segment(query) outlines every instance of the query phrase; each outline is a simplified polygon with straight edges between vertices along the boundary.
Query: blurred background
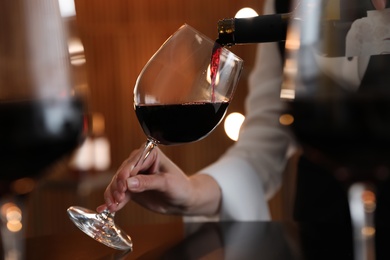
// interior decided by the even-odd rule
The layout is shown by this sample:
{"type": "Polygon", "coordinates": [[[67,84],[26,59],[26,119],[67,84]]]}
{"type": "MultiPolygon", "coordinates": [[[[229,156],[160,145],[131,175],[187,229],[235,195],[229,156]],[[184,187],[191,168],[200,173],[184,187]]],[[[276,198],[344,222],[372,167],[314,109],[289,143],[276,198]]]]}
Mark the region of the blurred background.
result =
{"type": "MultiPolygon", "coordinates": [[[[59,0],[63,13],[65,23],[69,30],[69,47],[77,88],[82,92],[88,103],[88,137],[81,147],[71,157],[66,158],[50,168],[29,199],[29,220],[28,235],[42,235],[69,230],[75,228],[68,218],[65,210],[72,205],[79,205],[94,209],[103,202],[103,193],[114,172],[133,149],[138,148],[144,143],[145,137],[136,118],[133,108],[133,88],[137,77],[144,65],[165,40],[185,22],[214,40],[217,36],[217,21],[224,18],[234,17],[240,9],[248,7],[261,14],[264,0],[238,0],[234,1],[208,0],[184,1],[180,0],[160,1],[145,0],[141,1],[127,0],[59,0]]],[[[186,172],[192,174],[215,160],[235,141],[226,134],[223,121],[213,133],[199,142],[179,146],[159,147],[186,172]]],[[[244,102],[247,92],[247,77],[252,68],[256,49],[255,45],[233,46],[231,50],[245,60],[244,70],[235,97],[228,110],[228,114],[235,112],[244,114],[244,102]]],[[[115,215],[120,226],[142,223],[181,221],[181,217],[164,216],[147,211],[135,204],[131,203],[115,215]]],[[[282,190],[270,203],[272,216],[275,220],[289,218],[289,204],[285,204],[286,191],[282,190]]]]}

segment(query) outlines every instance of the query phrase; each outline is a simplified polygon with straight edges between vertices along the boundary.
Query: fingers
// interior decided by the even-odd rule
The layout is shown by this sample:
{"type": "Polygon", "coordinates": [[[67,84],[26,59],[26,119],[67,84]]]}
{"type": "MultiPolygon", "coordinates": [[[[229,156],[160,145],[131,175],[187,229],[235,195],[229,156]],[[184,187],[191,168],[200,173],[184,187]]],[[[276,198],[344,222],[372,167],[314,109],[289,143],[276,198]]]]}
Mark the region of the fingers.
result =
{"type": "Polygon", "coordinates": [[[143,162],[143,158],[139,159],[141,155],[142,151],[141,152],[133,153],[129,158],[122,166],[118,171],[116,175],[116,182],[118,183],[112,185],[112,191],[113,191],[112,195],[116,201],[120,202],[123,195],[120,193],[125,193],[127,190],[127,179],[133,176],[140,174],[140,173],[145,174],[152,174],[158,172],[158,155],[157,151],[152,150],[148,157],[143,162]],[[139,160],[142,162],[138,163],[139,160]]]}
{"type": "Polygon", "coordinates": [[[158,159],[158,148],[153,149],[149,154],[149,155],[146,159],[140,158],[142,154],[144,148],[141,148],[132,152],[127,160],[124,161],[120,167],[117,172],[116,177],[119,182],[123,181],[124,183],[118,184],[118,188],[123,191],[127,190],[126,189],[126,179],[130,177],[130,176],[134,176],[141,172],[143,173],[150,174],[157,170],[157,168],[152,166],[158,164],[157,157],[158,159]]]}
{"type": "Polygon", "coordinates": [[[131,153],[128,159],[125,160],[119,168],[115,176],[117,184],[116,183],[117,186],[115,187],[118,191],[125,192],[127,187],[126,186],[126,179],[130,177],[132,173],[134,175],[137,173],[133,172],[132,172],[138,159],[139,155],[139,150],[136,150],[131,153]]]}
{"type": "Polygon", "coordinates": [[[97,210],[104,210],[106,208],[111,212],[115,212],[119,210],[125,206],[130,199],[130,195],[128,192],[120,193],[116,192],[118,191],[113,192],[114,196],[110,195],[113,193],[110,191],[108,191],[108,187],[105,193],[105,208],[104,207],[103,205],[99,206],[97,210]]]}
{"type": "Polygon", "coordinates": [[[104,195],[105,200],[105,204],[99,206],[96,210],[101,213],[104,209],[108,209],[111,212],[115,212],[119,210],[125,206],[131,198],[130,197],[131,192],[138,193],[149,190],[165,191],[166,187],[166,178],[161,175],[154,175],[138,175],[128,178],[126,182],[126,188],[129,190],[125,192],[120,192],[113,190],[114,184],[110,184],[107,188],[104,195]]]}
{"type": "MultiPolygon", "coordinates": [[[[149,156],[145,161],[140,164],[136,166],[138,159],[142,153],[142,147],[141,149],[133,151],[130,155],[128,159],[123,162],[116,173],[113,177],[104,194],[105,205],[109,210],[113,212],[117,211],[125,205],[129,201],[130,197],[127,193],[127,179],[140,173],[151,174],[158,170],[157,164],[158,152],[152,150],[149,156]]],[[[97,209],[104,210],[103,204],[97,209]]]]}
{"type": "Polygon", "coordinates": [[[117,180],[117,176],[114,176],[110,183],[107,187],[104,193],[104,196],[105,204],[110,211],[116,211],[123,207],[129,200],[129,196],[127,193],[127,182],[125,181],[121,182],[117,180]],[[124,187],[124,190],[121,186],[121,183],[124,187]]]}

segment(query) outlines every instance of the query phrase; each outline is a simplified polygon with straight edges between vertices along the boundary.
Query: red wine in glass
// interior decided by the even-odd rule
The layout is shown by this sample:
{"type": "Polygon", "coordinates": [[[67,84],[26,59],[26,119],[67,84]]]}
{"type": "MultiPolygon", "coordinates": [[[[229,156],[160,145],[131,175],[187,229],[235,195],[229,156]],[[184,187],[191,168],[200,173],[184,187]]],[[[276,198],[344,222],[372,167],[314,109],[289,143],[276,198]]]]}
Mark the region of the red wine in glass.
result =
{"type": "Polygon", "coordinates": [[[135,106],[135,112],[142,128],[147,136],[160,144],[167,145],[172,145],[192,142],[197,141],[207,136],[220,122],[223,118],[230,102],[193,102],[195,103],[179,104],[145,105],[135,106]]]}

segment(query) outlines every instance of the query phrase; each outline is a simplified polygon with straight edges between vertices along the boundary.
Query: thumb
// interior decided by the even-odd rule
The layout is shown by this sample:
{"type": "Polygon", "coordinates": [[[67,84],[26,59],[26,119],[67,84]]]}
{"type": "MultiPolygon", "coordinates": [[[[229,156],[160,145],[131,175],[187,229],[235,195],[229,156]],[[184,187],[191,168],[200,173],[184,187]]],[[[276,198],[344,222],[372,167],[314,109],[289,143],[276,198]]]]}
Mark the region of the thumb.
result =
{"type": "Polygon", "coordinates": [[[150,175],[138,175],[131,177],[127,179],[127,186],[129,191],[138,193],[141,192],[149,190],[156,190],[160,191],[164,189],[164,184],[165,182],[163,176],[159,174],[158,175],[154,174],[150,175]]]}

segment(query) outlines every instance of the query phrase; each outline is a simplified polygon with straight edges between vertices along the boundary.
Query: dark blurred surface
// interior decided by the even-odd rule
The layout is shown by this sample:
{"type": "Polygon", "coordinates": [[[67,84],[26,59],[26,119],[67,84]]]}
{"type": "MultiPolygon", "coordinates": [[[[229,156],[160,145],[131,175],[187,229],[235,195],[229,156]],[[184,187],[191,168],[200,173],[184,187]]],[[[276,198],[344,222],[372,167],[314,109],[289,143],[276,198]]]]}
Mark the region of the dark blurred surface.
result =
{"type": "MultiPolygon", "coordinates": [[[[75,227],[62,234],[29,238],[26,244],[27,252],[27,259],[161,259],[288,259],[353,259],[352,238],[349,228],[344,226],[320,224],[303,224],[279,222],[225,222],[223,223],[172,223],[135,225],[125,228],[126,232],[132,237],[134,246],[133,251],[127,253],[114,250],[100,244],[82,233],[75,227]]],[[[389,248],[385,246],[388,239],[389,229],[379,229],[377,231],[377,259],[389,259],[389,248]]]]}

